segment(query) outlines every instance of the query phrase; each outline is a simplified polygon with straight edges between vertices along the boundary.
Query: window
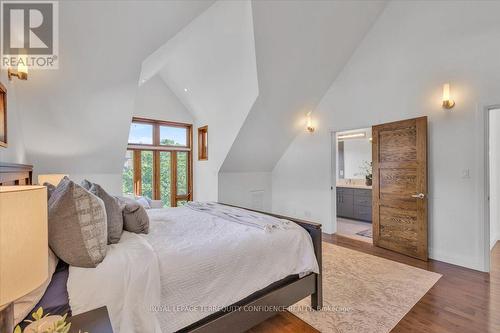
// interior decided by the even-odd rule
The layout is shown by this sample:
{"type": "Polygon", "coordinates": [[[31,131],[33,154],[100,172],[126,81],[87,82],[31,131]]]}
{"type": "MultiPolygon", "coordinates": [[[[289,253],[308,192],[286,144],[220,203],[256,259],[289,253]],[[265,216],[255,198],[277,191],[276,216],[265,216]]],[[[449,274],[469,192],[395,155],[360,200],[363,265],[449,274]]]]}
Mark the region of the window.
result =
{"type": "Polygon", "coordinates": [[[199,128],[198,129],[198,160],[208,160],[208,126],[204,126],[199,128]]]}
{"type": "Polygon", "coordinates": [[[162,201],[164,207],[174,207],[179,206],[192,199],[192,126],[187,124],[159,121],[140,118],[133,118],[130,130],[127,150],[123,169],[122,180],[123,194],[143,196],[162,201]]]}
{"type": "Polygon", "coordinates": [[[132,123],[129,135],[129,141],[128,139],[129,144],[153,144],[153,125],[146,123],[132,123]]]}

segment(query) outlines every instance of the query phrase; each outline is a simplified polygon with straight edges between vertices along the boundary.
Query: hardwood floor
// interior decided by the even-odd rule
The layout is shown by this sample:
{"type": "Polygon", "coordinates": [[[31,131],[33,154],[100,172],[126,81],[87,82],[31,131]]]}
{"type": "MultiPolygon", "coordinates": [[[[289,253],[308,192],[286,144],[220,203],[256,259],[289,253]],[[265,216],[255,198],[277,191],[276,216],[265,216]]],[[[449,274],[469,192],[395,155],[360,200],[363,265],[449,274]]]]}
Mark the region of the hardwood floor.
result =
{"type": "MultiPolygon", "coordinates": [[[[417,333],[496,333],[500,332],[500,242],[497,243],[492,252],[491,263],[491,273],[489,274],[433,260],[425,262],[387,250],[375,247],[368,243],[336,235],[325,235],[323,240],[330,243],[399,262],[416,267],[439,273],[443,275],[430,291],[425,295],[397,325],[392,332],[417,333]]],[[[306,333],[318,331],[290,313],[283,312],[252,328],[248,333],[302,332],[306,333]]]]}

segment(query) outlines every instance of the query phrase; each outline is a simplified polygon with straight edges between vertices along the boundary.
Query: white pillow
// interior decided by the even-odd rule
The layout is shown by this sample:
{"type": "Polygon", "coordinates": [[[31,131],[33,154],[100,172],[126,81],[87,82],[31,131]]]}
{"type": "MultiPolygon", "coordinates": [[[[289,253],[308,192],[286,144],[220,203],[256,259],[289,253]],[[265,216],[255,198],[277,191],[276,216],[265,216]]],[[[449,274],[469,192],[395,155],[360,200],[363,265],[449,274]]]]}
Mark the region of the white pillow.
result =
{"type": "Polygon", "coordinates": [[[153,209],[156,208],[163,208],[163,202],[160,200],[149,200],[150,207],[153,209]]]}
{"type": "Polygon", "coordinates": [[[36,289],[24,296],[14,301],[14,324],[16,325],[20,323],[24,318],[30,314],[30,312],[41,299],[43,296],[52,278],[52,276],[56,269],[59,260],[52,250],[49,247],[48,252],[48,277],[44,283],[36,289]]]}

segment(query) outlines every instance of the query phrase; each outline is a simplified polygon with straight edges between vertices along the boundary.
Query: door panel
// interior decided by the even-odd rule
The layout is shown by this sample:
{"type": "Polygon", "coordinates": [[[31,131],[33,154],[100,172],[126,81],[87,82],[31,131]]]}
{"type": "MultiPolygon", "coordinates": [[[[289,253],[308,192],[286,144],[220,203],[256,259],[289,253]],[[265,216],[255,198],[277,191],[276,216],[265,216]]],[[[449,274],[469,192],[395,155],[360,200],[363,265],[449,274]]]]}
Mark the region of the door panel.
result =
{"type": "Polygon", "coordinates": [[[373,209],[372,213],[374,244],[378,246],[424,260],[428,258],[427,241],[427,117],[422,117],[403,121],[380,125],[373,127],[373,209]]]}

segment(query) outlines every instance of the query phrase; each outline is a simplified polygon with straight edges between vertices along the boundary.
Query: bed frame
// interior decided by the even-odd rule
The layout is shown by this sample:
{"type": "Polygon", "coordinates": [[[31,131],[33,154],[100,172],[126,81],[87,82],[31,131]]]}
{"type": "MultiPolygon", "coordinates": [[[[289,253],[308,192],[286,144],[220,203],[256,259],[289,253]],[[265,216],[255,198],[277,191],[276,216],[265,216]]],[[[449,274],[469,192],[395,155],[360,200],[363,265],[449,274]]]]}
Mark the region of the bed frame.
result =
{"type": "MultiPolygon", "coordinates": [[[[226,308],[180,330],[179,332],[211,333],[218,332],[243,332],[282,311],[306,297],[311,296],[311,307],[315,310],[319,310],[323,307],[322,290],[322,232],[320,224],[270,213],[259,212],[274,217],[286,219],[298,224],[310,234],[319,266],[320,274],[311,273],[301,278],[297,275],[290,276],[271,285],[226,308]]],[[[33,167],[29,165],[0,163],[0,185],[32,185],[32,177],[33,167]]],[[[251,211],[260,212],[255,210],[251,211]]]]}

